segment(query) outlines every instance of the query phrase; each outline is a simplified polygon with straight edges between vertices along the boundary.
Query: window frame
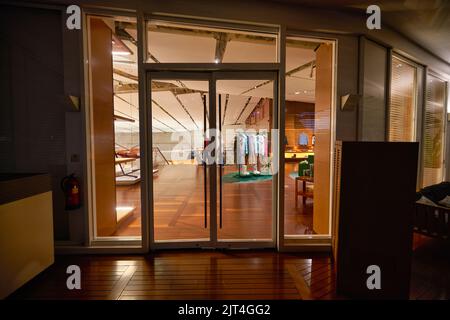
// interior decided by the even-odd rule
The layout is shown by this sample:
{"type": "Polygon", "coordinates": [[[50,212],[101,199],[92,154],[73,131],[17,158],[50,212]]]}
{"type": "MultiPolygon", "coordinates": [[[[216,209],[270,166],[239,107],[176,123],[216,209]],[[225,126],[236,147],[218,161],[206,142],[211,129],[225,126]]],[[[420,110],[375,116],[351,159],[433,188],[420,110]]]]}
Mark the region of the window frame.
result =
{"type": "MultiPolygon", "coordinates": [[[[411,60],[396,52],[391,52],[389,61],[388,86],[387,90],[388,94],[386,118],[386,141],[393,142],[390,139],[390,130],[391,126],[390,115],[392,92],[392,78],[393,74],[392,69],[393,60],[394,58],[414,68],[414,86],[413,91],[414,97],[413,104],[413,137],[411,142],[420,140],[420,133],[418,129],[419,119],[419,109],[420,101],[419,82],[422,81],[419,76],[419,68],[424,68],[411,60]]],[[[424,91],[424,95],[427,93],[424,91]]]]}
{"type": "Polygon", "coordinates": [[[448,126],[449,118],[449,109],[450,104],[449,97],[450,94],[449,89],[450,89],[449,80],[444,76],[432,69],[427,67],[424,73],[423,112],[422,130],[420,154],[422,161],[419,168],[420,172],[420,188],[424,187],[423,181],[424,173],[425,168],[423,159],[425,151],[424,147],[425,131],[425,117],[427,97],[427,87],[430,76],[436,78],[444,83],[444,89],[443,112],[444,113],[443,120],[442,145],[442,165],[441,172],[443,181],[448,180],[446,167],[447,159],[446,154],[447,156],[449,145],[448,147],[449,142],[447,139],[448,126]]]}

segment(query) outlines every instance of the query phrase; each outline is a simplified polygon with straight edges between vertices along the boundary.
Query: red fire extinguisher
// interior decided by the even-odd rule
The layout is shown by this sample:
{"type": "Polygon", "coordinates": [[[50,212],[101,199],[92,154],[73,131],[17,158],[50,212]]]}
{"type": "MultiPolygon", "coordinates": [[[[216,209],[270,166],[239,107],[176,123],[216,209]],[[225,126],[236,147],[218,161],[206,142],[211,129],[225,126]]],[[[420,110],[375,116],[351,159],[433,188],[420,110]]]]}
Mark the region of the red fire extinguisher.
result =
{"type": "Polygon", "coordinates": [[[81,204],[80,191],[81,193],[80,186],[80,181],[76,178],[74,174],[64,177],[61,182],[61,187],[65,195],[65,206],[66,210],[71,210],[75,209],[80,208],[81,204]]]}

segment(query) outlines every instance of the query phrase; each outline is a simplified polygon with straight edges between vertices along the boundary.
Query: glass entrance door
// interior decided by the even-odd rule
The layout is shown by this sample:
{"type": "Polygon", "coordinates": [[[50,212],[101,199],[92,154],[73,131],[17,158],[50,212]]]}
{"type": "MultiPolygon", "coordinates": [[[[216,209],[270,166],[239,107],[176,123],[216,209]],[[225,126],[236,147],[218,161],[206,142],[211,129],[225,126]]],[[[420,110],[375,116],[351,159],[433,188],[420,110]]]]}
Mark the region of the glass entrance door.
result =
{"type": "Polygon", "coordinates": [[[154,248],[183,247],[275,247],[275,201],[277,173],[275,162],[277,152],[275,147],[276,135],[275,127],[276,119],[276,74],[257,72],[207,72],[203,73],[171,72],[150,72],[149,79],[150,94],[148,104],[151,108],[152,192],[151,222],[152,244],[154,248]]]}
{"type": "Polygon", "coordinates": [[[218,163],[217,244],[218,247],[230,247],[234,246],[251,247],[273,247],[275,243],[274,239],[276,222],[275,192],[276,188],[277,167],[274,162],[277,157],[276,139],[278,134],[275,129],[276,103],[276,77],[270,73],[217,73],[215,82],[217,95],[216,104],[220,143],[220,157],[218,163]]]}
{"type": "Polygon", "coordinates": [[[151,106],[152,149],[152,163],[153,207],[152,213],[153,217],[153,238],[155,244],[171,244],[175,246],[181,243],[191,246],[200,245],[208,245],[211,240],[210,228],[211,222],[209,218],[210,188],[208,168],[203,158],[203,152],[208,140],[208,133],[210,117],[209,106],[209,91],[210,81],[208,75],[196,75],[182,74],[177,76],[165,74],[151,74],[150,85],[150,102],[146,105],[151,106]]]}

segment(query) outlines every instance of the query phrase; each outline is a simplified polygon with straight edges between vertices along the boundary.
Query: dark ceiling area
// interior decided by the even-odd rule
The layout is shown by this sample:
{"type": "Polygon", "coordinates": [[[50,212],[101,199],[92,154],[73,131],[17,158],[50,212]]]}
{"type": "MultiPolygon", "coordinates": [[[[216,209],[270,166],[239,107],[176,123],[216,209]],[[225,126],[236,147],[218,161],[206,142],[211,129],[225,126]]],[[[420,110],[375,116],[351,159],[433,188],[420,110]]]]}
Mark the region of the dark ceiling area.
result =
{"type": "Polygon", "coordinates": [[[450,0],[272,0],[280,3],[295,4],[302,5],[310,7],[323,8],[353,12],[356,14],[365,14],[366,8],[370,5],[377,4],[381,9],[381,18],[382,26],[386,25],[392,29],[400,33],[436,56],[450,64],[450,0]]]}

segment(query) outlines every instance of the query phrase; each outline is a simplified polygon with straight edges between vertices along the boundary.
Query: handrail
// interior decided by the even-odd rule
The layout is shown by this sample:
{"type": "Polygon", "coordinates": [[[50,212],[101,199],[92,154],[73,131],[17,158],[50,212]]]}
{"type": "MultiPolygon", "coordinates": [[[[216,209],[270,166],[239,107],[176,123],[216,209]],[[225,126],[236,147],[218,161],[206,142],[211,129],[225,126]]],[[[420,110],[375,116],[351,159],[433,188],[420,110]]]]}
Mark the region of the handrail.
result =
{"type": "Polygon", "coordinates": [[[170,163],[167,159],[163,154],[159,148],[160,147],[154,146],[153,145],[152,150],[155,151],[155,149],[158,153],[159,151],[159,153],[164,160],[166,164],[170,164],[170,163]]]}

